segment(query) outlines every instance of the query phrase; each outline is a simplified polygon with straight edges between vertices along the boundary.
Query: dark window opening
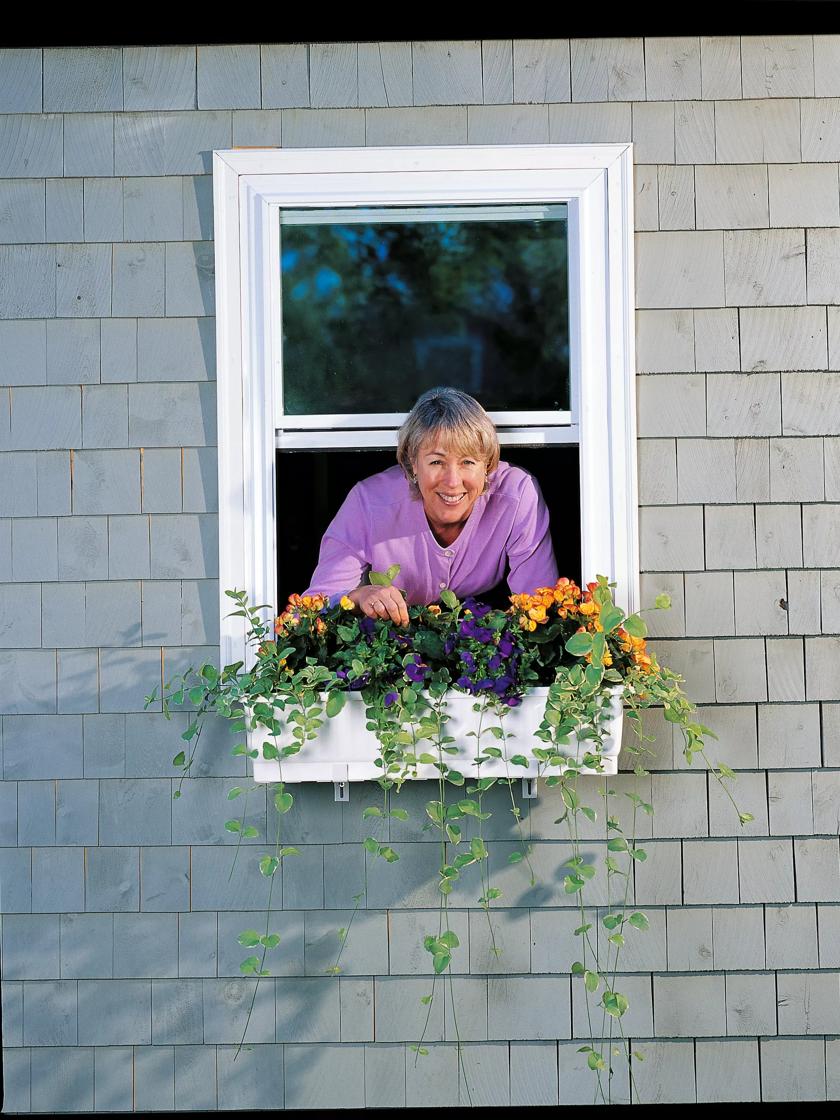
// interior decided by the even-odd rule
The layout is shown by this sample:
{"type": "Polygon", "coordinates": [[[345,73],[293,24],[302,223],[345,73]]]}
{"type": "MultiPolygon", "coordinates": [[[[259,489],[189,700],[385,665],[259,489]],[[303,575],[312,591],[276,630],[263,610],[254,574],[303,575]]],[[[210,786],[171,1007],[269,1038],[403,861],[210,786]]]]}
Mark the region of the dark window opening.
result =
{"type": "MultiPolygon", "coordinates": [[[[388,448],[356,450],[284,450],[276,452],[277,506],[278,606],[282,608],[291,593],[299,593],[308,587],[316,565],[322,536],[352,486],[363,478],[395,465],[395,450],[388,448]]],[[[502,459],[530,471],[537,479],[549,509],[553,544],[560,574],[581,583],[581,567],[579,448],[573,444],[549,447],[511,447],[502,449],[502,459]]],[[[485,601],[503,608],[508,605],[509,590],[505,581],[500,586],[482,596],[485,601]]]]}

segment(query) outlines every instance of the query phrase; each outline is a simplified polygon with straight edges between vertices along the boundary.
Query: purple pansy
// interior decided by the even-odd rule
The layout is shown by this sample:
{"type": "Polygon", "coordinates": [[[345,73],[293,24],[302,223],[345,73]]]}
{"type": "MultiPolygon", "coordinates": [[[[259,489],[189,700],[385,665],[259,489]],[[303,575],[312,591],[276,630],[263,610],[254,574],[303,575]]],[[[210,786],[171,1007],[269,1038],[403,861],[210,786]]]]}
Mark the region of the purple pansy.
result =
{"type": "Polygon", "coordinates": [[[389,707],[397,701],[398,697],[398,693],[395,691],[390,691],[385,695],[384,700],[384,706],[389,707]]]}
{"type": "Polygon", "coordinates": [[[489,627],[483,627],[478,625],[471,619],[466,619],[461,622],[459,632],[462,637],[471,638],[485,645],[492,640],[493,632],[489,627]]]}
{"type": "Polygon", "coordinates": [[[430,672],[429,667],[420,660],[419,656],[415,656],[415,660],[407,664],[404,671],[407,678],[413,683],[424,683],[430,672]]]}
{"type": "Polygon", "coordinates": [[[473,597],[468,597],[463,604],[463,609],[471,612],[476,619],[481,619],[493,609],[487,604],[476,601],[473,597]]]}

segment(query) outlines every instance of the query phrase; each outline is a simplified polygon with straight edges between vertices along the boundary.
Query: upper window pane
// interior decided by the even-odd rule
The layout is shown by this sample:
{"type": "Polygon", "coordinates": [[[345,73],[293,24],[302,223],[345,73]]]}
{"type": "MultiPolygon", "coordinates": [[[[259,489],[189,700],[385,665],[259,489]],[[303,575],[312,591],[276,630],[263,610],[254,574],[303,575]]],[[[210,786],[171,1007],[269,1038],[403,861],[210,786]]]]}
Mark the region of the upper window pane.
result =
{"type": "Polygon", "coordinates": [[[407,412],[421,392],[438,384],[453,385],[475,396],[488,411],[541,411],[570,409],[567,225],[567,204],[527,204],[280,210],[282,317],[283,412],[287,415],[407,412]]]}

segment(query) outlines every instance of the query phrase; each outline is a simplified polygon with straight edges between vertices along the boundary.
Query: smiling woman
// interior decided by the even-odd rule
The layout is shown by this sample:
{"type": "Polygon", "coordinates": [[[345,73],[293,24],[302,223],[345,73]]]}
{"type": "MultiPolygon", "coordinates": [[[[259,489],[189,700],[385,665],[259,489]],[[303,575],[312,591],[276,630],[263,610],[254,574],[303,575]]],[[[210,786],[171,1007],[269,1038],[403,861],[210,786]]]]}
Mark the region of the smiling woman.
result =
{"type": "Polygon", "coordinates": [[[408,623],[406,604],[434,603],[446,587],[460,597],[479,596],[495,587],[506,575],[510,591],[520,593],[555,584],[558,574],[549,528],[548,511],[535,478],[522,468],[500,461],[498,437],[494,425],[480,404],[468,394],[452,388],[435,388],[421,395],[400,430],[396,465],[354,485],[323,537],[317,566],[306,594],[327,593],[333,602],[345,594],[368,617],[390,618],[397,624],[408,623]],[[399,588],[367,585],[367,571],[385,570],[393,564],[400,564],[399,588]]]}

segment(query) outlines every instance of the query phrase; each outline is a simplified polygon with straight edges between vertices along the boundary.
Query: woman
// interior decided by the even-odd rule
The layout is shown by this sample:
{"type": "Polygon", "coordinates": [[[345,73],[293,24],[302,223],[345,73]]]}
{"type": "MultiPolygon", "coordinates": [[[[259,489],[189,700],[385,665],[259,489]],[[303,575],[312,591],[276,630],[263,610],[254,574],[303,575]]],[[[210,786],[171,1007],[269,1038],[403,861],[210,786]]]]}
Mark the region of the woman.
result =
{"type": "Polygon", "coordinates": [[[305,594],[327,593],[332,603],[345,594],[369,618],[390,618],[396,625],[408,624],[407,604],[434,603],[446,587],[462,598],[481,595],[499,583],[509,565],[508,584],[512,593],[530,592],[540,586],[553,586],[559,577],[550,535],[548,512],[535,478],[523,469],[501,461],[497,431],[488,415],[474,398],[454,388],[435,388],[421,395],[400,430],[397,452],[398,464],[355,484],[322,538],[318,564],[305,594]],[[401,565],[396,586],[376,586],[365,583],[368,570],[383,571],[393,564],[401,565]]]}

